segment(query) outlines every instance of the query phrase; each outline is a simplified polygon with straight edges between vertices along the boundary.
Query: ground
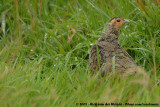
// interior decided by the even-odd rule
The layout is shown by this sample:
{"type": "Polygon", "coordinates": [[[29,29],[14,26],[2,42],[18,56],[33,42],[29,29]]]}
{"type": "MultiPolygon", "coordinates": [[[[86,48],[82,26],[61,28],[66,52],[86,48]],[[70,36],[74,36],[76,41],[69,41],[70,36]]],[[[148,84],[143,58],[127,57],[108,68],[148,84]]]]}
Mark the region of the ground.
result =
{"type": "Polygon", "coordinates": [[[83,105],[106,104],[123,104],[121,105],[134,104],[160,104],[160,88],[159,84],[160,80],[160,33],[160,13],[159,9],[160,3],[158,0],[147,1],[143,0],[132,1],[122,0],[121,1],[115,0],[114,1],[108,0],[70,0],[66,1],[62,0],[1,0],[0,3],[0,106],[5,107],[12,106],[16,107],[27,106],[25,107],[34,106],[42,107],[45,106],[68,106],[83,105]],[[122,28],[119,41],[121,45],[133,58],[137,64],[145,70],[145,74],[137,76],[131,76],[124,79],[120,76],[115,74],[104,78],[101,78],[98,74],[93,77],[90,73],[90,69],[88,63],[88,51],[99,37],[102,35],[108,21],[114,16],[119,16],[130,20],[130,23],[122,28]]]}

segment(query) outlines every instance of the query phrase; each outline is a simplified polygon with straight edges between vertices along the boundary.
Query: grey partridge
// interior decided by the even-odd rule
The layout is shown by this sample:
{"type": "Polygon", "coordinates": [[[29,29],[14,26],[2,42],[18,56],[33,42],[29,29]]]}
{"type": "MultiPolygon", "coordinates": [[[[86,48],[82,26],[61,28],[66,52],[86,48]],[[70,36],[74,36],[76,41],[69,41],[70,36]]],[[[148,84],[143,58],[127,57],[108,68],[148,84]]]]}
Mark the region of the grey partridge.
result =
{"type": "Polygon", "coordinates": [[[107,27],[107,28],[102,36],[103,37],[100,37],[95,45],[93,45],[93,46],[89,52],[89,64],[91,68],[91,70],[94,74],[97,71],[101,71],[101,75],[104,76],[108,73],[106,72],[113,72],[113,63],[114,63],[114,68],[118,73],[122,73],[129,72],[132,68],[132,73],[134,72],[135,74],[136,70],[136,65],[134,61],[130,55],[120,46],[118,39],[121,27],[127,22],[129,22],[129,21],[120,17],[114,17],[108,22],[107,27]],[[112,59],[114,58],[115,60],[112,59]],[[115,62],[113,62],[114,60],[115,62]]]}

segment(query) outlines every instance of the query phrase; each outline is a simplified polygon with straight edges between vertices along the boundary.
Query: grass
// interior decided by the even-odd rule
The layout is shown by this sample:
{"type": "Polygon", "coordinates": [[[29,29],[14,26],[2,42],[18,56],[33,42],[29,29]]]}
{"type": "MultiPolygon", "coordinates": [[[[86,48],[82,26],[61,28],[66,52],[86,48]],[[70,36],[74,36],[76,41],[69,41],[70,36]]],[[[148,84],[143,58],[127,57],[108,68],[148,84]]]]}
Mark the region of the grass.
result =
{"type": "Polygon", "coordinates": [[[100,0],[65,0],[37,0],[1,0],[0,3],[0,106],[5,107],[12,106],[16,107],[27,106],[25,107],[34,106],[74,106],[82,104],[99,103],[105,104],[106,103],[121,103],[125,105],[126,103],[135,104],[158,104],[160,101],[160,88],[159,84],[160,80],[160,23],[160,13],[159,8],[160,4],[159,0],[153,0],[149,1],[141,0],[126,0],[116,1],[106,0],[108,1],[100,0]],[[145,73],[140,73],[140,75],[132,77],[128,77],[125,79],[115,79],[120,77],[116,74],[110,77],[100,78],[98,74],[93,77],[90,73],[90,69],[88,63],[88,51],[99,37],[103,34],[107,22],[111,17],[120,16],[130,20],[129,24],[122,28],[119,40],[121,45],[134,59],[137,64],[145,69],[145,73]]]}

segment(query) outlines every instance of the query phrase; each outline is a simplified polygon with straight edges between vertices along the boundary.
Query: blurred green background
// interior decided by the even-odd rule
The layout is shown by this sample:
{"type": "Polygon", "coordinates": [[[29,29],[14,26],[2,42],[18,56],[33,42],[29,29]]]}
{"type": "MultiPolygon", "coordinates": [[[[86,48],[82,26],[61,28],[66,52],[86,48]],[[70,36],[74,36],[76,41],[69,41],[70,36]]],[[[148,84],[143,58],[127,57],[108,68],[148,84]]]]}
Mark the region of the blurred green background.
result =
{"type": "Polygon", "coordinates": [[[160,4],[159,0],[1,0],[0,3],[0,107],[20,107],[39,106],[37,107],[46,106],[46,107],[53,106],[76,106],[76,104],[85,103],[89,104],[92,103],[104,103],[108,102],[117,103],[141,103],[160,103],[160,88],[159,84],[160,80],[160,4]],[[102,35],[108,21],[112,18],[118,16],[131,20],[130,23],[124,26],[121,31],[119,39],[121,45],[133,58],[137,64],[145,69],[146,75],[141,78],[135,79],[134,77],[130,77],[124,80],[116,80],[114,76],[110,78],[101,78],[98,76],[92,76],[90,73],[90,69],[88,63],[88,51],[96,41],[102,35]]]}

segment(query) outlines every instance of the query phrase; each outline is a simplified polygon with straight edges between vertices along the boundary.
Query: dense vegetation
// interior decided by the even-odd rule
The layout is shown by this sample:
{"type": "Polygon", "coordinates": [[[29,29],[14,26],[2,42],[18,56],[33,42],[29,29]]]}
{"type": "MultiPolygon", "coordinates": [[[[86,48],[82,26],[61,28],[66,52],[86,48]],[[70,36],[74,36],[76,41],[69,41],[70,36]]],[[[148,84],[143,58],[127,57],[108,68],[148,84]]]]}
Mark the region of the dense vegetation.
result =
{"type": "Polygon", "coordinates": [[[2,107],[43,106],[74,106],[81,103],[116,103],[149,104],[147,103],[158,104],[160,101],[160,88],[159,84],[160,80],[160,4],[159,0],[0,0],[0,106],[2,107]],[[98,75],[93,76],[89,73],[90,69],[88,65],[88,51],[99,37],[103,34],[107,22],[111,17],[120,16],[130,20],[129,24],[122,28],[119,40],[121,45],[134,59],[137,64],[145,69],[145,73],[141,73],[142,75],[130,77],[123,79],[115,79],[120,77],[116,75],[117,74],[103,78],[98,75]]]}

